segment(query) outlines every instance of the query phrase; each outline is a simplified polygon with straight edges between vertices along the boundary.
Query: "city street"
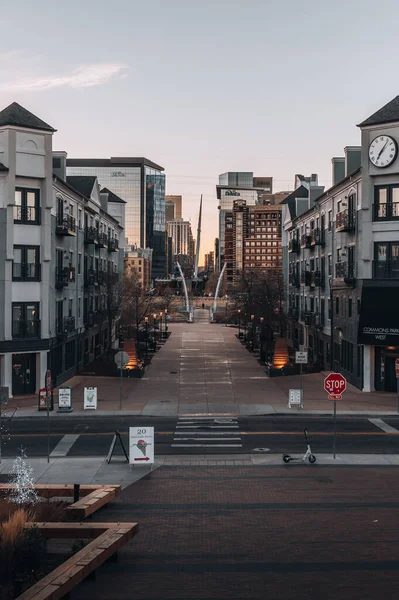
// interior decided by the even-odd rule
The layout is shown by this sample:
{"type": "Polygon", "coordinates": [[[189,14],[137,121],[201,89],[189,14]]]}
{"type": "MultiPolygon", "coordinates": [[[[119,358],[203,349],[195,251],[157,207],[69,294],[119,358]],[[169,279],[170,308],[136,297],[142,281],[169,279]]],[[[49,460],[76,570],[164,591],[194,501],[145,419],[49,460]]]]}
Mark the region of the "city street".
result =
{"type": "MultiPolygon", "coordinates": [[[[311,415],[228,418],[224,417],[189,418],[139,417],[61,417],[50,419],[50,451],[59,456],[79,457],[106,456],[115,431],[119,430],[128,449],[128,426],[155,426],[155,455],[236,454],[246,454],[263,449],[271,453],[295,452],[302,451],[304,447],[303,428],[307,428],[314,453],[332,453],[333,421],[331,417],[311,415]],[[62,451],[57,450],[57,444],[70,440],[62,451]]],[[[367,454],[399,454],[399,417],[386,417],[379,419],[351,416],[337,418],[337,452],[367,454]]],[[[22,446],[29,457],[47,456],[47,421],[43,420],[17,419],[11,422],[8,434],[4,434],[2,448],[4,457],[14,457],[22,446]]],[[[117,444],[115,454],[122,453],[117,444]]]]}

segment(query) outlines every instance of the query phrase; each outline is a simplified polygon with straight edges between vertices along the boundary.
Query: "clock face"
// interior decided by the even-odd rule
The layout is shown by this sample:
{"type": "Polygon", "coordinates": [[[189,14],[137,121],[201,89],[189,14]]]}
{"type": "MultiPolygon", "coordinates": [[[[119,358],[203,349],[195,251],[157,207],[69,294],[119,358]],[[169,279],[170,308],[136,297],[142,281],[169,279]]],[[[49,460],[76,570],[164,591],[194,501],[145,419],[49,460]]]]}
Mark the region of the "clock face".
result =
{"type": "Polygon", "coordinates": [[[398,152],[398,147],[396,141],[390,136],[383,135],[375,138],[371,143],[369,149],[369,158],[373,165],[382,168],[386,167],[393,163],[397,156],[398,152]]]}

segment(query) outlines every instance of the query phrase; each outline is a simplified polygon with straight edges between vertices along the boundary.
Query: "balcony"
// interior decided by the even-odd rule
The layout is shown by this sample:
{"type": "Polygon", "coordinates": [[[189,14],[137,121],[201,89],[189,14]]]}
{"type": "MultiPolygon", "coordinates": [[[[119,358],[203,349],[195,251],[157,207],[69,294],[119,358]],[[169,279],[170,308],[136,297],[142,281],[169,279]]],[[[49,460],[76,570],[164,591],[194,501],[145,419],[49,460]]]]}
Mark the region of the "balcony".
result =
{"type": "Polygon", "coordinates": [[[85,323],[86,327],[93,327],[94,325],[95,320],[95,316],[94,312],[90,311],[91,312],[88,312],[85,319],[85,323]]]}
{"type": "Polygon", "coordinates": [[[347,232],[354,231],[355,227],[355,211],[349,211],[346,209],[336,214],[336,232],[347,232]]]}
{"type": "Polygon", "coordinates": [[[106,248],[108,245],[108,237],[106,233],[102,233],[102,232],[98,234],[98,247],[101,248],[106,248]]]}
{"type": "Polygon", "coordinates": [[[373,206],[373,221],[380,221],[399,220],[399,203],[393,203],[375,203],[373,206]]]}
{"type": "Polygon", "coordinates": [[[75,329],[75,317],[73,316],[69,316],[64,318],[64,330],[65,330],[69,333],[74,331],[75,329]]]}
{"type": "Polygon", "coordinates": [[[308,311],[301,311],[301,315],[300,316],[301,320],[306,324],[304,325],[311,325],[312,323],[312,321],[313,313],[312,313],[308,311]]]}
{"type": "Polygon", "coordinates": [[[354,284],[355,280],[355,268],[354,263],[350,262],[342,262],[344,261],[336,263],[335,268],[335,277],[338,279],[343,279],[345,283],[354,284]]]}
{"type": "Polygon", "coordinates": [[[311,274],[311,286],[314,287],[319,287],[323,289],[324,289],[325,285],[325,280],[324,273],[320,271],[313,271],[311,274]]]}
{"type": "Polygon", "coordinates": [[[76,236],[76,219],[70,215],[66,215],[58,214],[56,220],[56,234],[64,236],[76,236]]]}
{"type": "Polygon", "coordinates": [[[299,311],[297,308],[293,307],[289,308],[288,317],[292,319],[293,320],[298,320],[299,316],[299,311]]]}
{"type": "Polygon", "coordinates": [[[304,233],[301,237],[301,240],[300,245],[301,249],[310,248],[311,248],[311,235],[305,234],[304,233]]]}
{"type": "Polygon", "coordinates": [[[311,235],[311,245],[314,246],[318,245],[322,247],[325,243],[325,239],[324,230],[323,230],[319,228],[316,228],[312,230],[311,235]]]}
{"type": "Polygon", "coordinates": [[[108,251],[111,252],[117,252],[119,249],[119,242],[117,238],[110,238],[108,241],[108,251]]]}
{"type": "Polygon", "coordinates": [[[89,287],[94,286],[96,279],[96,274],[94,270],[92,269],[87,270],[89,271],[85,271],[84,276],[84,285],[85,287],[89,287]]]}
{"type": "Polygon", "coordinates": [[[73,332],[75,328],[75,317],[61,317],[56,320],[56,334],[58,338],[65,339],[69,333],[73,332]]]}
{"type": "Polygon", "coordinates": [[[97,244],[98,242],[98,238],[99,234],[98,230],[94,227],[87,227],[85,233],[85,243],[88,244],[97,244]]]}
{"type": "Polygon", "coordinates": [[[68,267],[56,267],[55,280],[55,285],[56,289],[61,289],[66,286],[67,286],[70,280],[70,268],[68,267]]]}
{"type": "Polygon", "coordinates": [[[12,338],[40,338],[40,320],[18,320],[12,322],[12,338]]]}
{"type": "Polygon", "coordinates": [[[315,314],[314,317],[314,326],[318,329],[323,329],[325,324],[325,318],[324,314],[315,314]]]}
{"type": "Polygon", "coordinates": [[[299,254],[300,252],[300,247],[299,240],[295,238],[288,241],[288,252],[296,253],[299,254]]]}
{"type": "Polygon", "coordinates": [[[307,270],[303,270],[305,271],[301,271],[301,275],[300,284],[306,286],[310,286],[311,284],[311,272],[307,270]]]}
{"type": "Polygon", "coordinates": [[[14,223],[21,224],[40,225],[40,207],[24,206],[14,206],[14,223]]]}
{"type": "Polygon", "coordinates": [[[294,287],[299,288],[300,286],[300,279],[297,273],[289,273],[289,284],[293,286],[294,287]]]}
{"type": "Polygon", "coordinates": [[[105,280],[105,272],[101,270],[97,271],[97,283],[101,285],[104,284],[105,280]]]}
{"type": "Polygon", "coordinates": [[[399,280],[399,259],[390,259],[383,261],[373,261],[373,278],[378,279],[399,280]]]}

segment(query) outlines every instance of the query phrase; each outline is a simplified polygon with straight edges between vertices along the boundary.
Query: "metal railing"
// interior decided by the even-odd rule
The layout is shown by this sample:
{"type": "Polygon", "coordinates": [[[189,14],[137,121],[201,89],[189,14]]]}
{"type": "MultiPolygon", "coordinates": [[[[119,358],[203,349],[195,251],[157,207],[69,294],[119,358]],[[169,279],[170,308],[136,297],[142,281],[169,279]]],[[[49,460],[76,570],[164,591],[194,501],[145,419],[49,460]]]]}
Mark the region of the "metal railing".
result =
{"type": "Polygon", "coordinates": [[[324,230],[323,230],[319,228],[316,228],[312,230],[311,235],[311,245],[324,245],[325,243],[325,235],[324,230]]]}
{"type": "Polygon", "coordinates": [[[390,259],[383,261],[373,261],[373,278],[380,279],[399,279],[399,258],[395,259],[390,259]]]}
{"type": "Polygon", "coordinates": [[[56,225],[56,233],[60,235],[70,235],[71,233],[75,233],[76,229],[76,220],[73,216],[69,215],[57,214],[56,225]]]}
{"type": "Polygon", "coordinates": [[[117,238],[110,238],[108,241],[108,251],[111,252],[115,252],[119,250],[119,242],[117,238]]]}
{"type": "Polygon", "coordinates": [[[27,224],[40,224],[40,207],[22,206],[14,206],[14,222],[18,223],[27,224]]]}
{"type": "Polygon", "coordinates": [[[399,203],[395,202],[393,203],[377,203],[373,204],[373,221],[382,220],[394,220],[399,219],[399,203]]]}
{"type": "Polygon", "coordinates": [[[352,231],[355,227],[355,211],[346,209],[345,210],[338,212],[336,216],[336,231],[352,231]]]}
{"type": "Polygon", "coordinates": [[[300,244],[298,239],[294,238],[295,239],[289,240],[288,245],[288,252],[299,253],[300,253],[300,244]]]}
{"type": "Polygon", "coordinates": [[[311,284],[311,272],[308,270],[304,270],[302,271],[301,272],[301,277],[300,281],[301,285],[310,286],[311,284]]]}
{"type": "Polygon", "coordinates": [[[97,241],[99,246],[102,247],[106,247],[108,244],[108,237],[106,233],[100,232],[98,235],[98,239],[97,241]]]}
{"type": "Polygon", "coordinates": [[[311,247],[311,235],[307,234],[302,234],[301,239],[300,245],[302,249],[311,247]]]}
{"type": "Polygon", "coordinates": [[[70,281],[69,276],[70,278],[70,271],[69,267],[56,267],[55,278],[55,282],[56,288],[61,288],[68,285],[69,281],[70,281]]]}
{"type": "Polygon", "coordinates": [[[85,242],[88,244],[94,244],[98,242],[98,238],[99,234],[98,230],[94,227],[87,227],[85,233],[85,242]]]}
{"type": "Polygon", "coordinates": [[[355,278],[355,265],[351,262],[343,261],[341,262],[337,262],[335,266],[335,277],[339,279],[344,279],[345,282],[352,282],[355,278]]]}

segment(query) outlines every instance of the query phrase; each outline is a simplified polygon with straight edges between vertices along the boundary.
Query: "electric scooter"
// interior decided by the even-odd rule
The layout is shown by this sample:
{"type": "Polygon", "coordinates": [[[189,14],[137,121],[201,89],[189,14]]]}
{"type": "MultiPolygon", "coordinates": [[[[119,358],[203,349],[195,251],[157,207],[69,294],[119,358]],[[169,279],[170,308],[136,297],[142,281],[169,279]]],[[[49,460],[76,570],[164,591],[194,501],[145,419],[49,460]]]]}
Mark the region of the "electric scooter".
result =
{"type": "Polygon", "coordinates": [[[288,454],[284,454],[282,458],[285,463],[288,463],[292,461],[298,461],[303,460],[301,461],[306,462],[308,459],[309,463],[314,463],[316,462],[316,458],[314,454],[312,454],[307,434],[307,430],[305,427],[304,432],[305,437],[305,441],[307,448],[307,449],[304,455],[302,456],[297,456],[295,457],[288,454]]]}

